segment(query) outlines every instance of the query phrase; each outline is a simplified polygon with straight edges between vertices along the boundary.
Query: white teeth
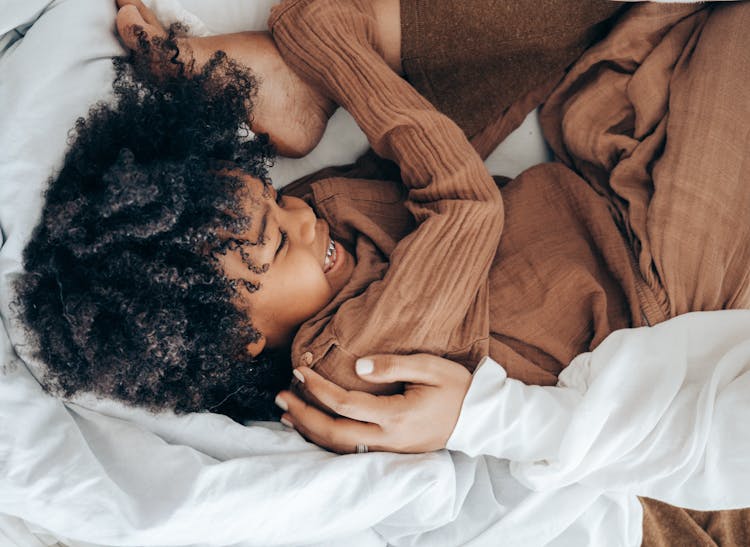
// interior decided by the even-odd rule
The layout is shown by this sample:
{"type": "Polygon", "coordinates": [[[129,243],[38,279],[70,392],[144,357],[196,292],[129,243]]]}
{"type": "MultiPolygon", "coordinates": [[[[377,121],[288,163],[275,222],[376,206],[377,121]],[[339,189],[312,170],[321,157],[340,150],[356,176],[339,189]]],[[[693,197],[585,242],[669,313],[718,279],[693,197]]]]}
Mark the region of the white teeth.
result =
{"type": "Polygon", "coordinates": [[[326,255],[323,268],[325,273],[330,270],[335,263],[336,259],[335,245],[332,239],[330,242],[326,252],[326,255]]]}

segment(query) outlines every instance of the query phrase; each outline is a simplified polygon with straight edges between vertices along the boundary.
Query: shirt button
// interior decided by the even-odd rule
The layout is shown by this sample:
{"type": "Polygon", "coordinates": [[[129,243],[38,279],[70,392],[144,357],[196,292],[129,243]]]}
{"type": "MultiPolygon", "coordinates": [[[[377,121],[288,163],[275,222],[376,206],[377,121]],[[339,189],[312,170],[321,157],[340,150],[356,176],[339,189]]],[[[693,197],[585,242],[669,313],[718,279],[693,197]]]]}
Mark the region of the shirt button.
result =
{"type": "Polygon", "coordinates": [[[313,361],[313,355],[310,351],[303,353],[301,356],[301,362],[305,365],[309,366],[313,361]]]}

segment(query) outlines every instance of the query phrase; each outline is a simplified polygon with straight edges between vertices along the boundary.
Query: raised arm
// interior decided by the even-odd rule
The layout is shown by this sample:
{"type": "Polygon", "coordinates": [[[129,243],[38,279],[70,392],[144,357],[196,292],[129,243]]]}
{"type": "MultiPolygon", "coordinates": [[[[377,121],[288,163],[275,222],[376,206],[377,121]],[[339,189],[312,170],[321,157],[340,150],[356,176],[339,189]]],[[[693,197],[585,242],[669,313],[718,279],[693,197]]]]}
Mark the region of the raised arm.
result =
{"type": "MultiPolygon", "coordinates": [[[[323,371],[348,387],[366,387],[353,373],[354,358],[376,350],[398,352],[424,351],[444,354],[472,344],[487,333],[462,331],[465,318],[487,284],[488,271],[495,254],[504,220],[500,192],[461,130],[386,65],[377,37],[375,17],[371,3],[363,1],[290,0],[273,9],[269,24],[273,37],[287,63],[301,76],[351,113],[378,154],[397,162],[409,191],[407,205],[420,226],[400,242],[390,257],[390,267],[383,280],[372,283],[365,293],[344,303],[327,328],[329,333],[315,333],[331,343],[314,357],[326,361],[323,371]],[[346,368],[349,376],[343,377],[340,368],[346,368]],[[341,318],[345,310],[346,324],[341,318]]],[[[300,343],[313,344],[312,339],[300,343]]],[[[317,371],[321,363],[314,362],[317,371]]]]}

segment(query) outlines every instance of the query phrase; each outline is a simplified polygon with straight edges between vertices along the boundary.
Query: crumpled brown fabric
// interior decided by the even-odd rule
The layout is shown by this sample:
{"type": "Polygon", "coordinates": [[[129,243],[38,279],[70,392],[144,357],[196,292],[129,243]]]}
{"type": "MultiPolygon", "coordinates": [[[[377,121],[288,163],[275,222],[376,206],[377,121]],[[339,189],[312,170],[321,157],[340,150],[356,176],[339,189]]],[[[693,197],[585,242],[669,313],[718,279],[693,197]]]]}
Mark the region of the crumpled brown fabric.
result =
{"type": "Polygon", "coordinates": [[[750,41],[742,24],[750,24],[747,2],[714,6],[702,4],[639,5],[628,11],[606,39],[589,49],[548,99],[540,115],[545,135],[559,159],[580,173],[597,191],[611,199],[614,213],[638,257],[640,271],[659,301],[654,314],[668,318],[690,311],[750,307],[750,229],[746,219],[750,218],[750,162],[748,158],[748,123],[750,119],[750,41]]]}

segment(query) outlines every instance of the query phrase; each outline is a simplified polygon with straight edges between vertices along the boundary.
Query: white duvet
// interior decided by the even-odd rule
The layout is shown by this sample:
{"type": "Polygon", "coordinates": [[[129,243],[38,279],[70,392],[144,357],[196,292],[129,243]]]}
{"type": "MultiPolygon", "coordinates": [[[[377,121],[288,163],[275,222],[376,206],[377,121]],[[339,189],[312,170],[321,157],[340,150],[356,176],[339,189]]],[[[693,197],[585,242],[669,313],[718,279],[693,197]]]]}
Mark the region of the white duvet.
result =
{"type": "MultiPolygon", "coordinates": [[[[470,456],[449,451],[409,456],[378,453],[337,457],[305,442],[296,433],[271,423],[243,426],[216,414],[156,415],[89,397],[65,404],[44,394],[33,376],[39,365],[29,360],[22,336],[12,322],[10,285],[20,268],[21,252],[41,209],[41,193],[48,177],[61,162],[69,129],[94,101],[109,96],[110,57],[123,52],[114,35],[114,3],[107,0],[0,0],[0,310],[3,326],[0,330],[0,544],[31,546],[62,542],[68,545],[371,545],[532,545],[636,545],[640,542],[641,514],[634,489],[605,481],[556,480],[555,461],[547,461],[547,482],[524,479],[518,471],[529,462],[470,456]]],[[[699,425],[681,415],[674,437],[661,435],[656,442],[687,441],[733,412],[740,422],[750,412],[738,396],[750,362],[746,352],[727,350],[750,331],[750,311],[691,315],[661,328],[647,343],[627,344],[627,337],[643,331],[623,334],[617,355],[606,354],[615,364],[652,358],[661,367],[679,366],[688,358],[680,343],[688,326],[704,320],[718,332],[731,334],[706,341],[713,349],[699,354],[703,367],[717,367],[716,355],[732,354],[735,368],[723,369],[719,390],[701,399],[705,412],[699,425]]],[[[220,32],[263,27],[271,0],[176,0],[157,3],[163,17],[187,17],[195,31],[220,32]]],[[[321,146],[306,159],[280,161],[271,173],[279,185],[322,166],[351,161],[367,144],[347,114],[338,112],[321,146]]],[[[524,167],[545,159],[545,148],[532,116],[489,160],[490,171],[513,176],[524,167]]],[[[620,420],[617,429],[588,441],[600,454],[625,449],[615,441],[643,425],[620,420]]],[[[645,404],[652,404],[657,426],[664,411],[657,383],[645,404]]],[[[520,415],[529,421],[542,419],[547,411],[528,403],[520,415]]],[[[750,448],[740,429],[726,429],[738,440],[724,453],[750,448]]],[[[730,502],[721,496],[721,484],[705,495],[712,505],[730,502]]],[[[668,461],[639,471],[668,476],[668,461]]],[[[730,501],[750,506],[747,484],[730,501]]],[[[587,402],[592,416],[612,409],[587,402]]]]}

